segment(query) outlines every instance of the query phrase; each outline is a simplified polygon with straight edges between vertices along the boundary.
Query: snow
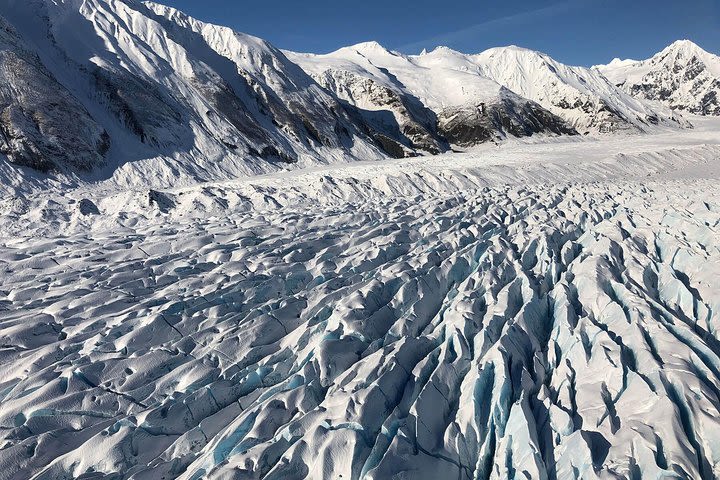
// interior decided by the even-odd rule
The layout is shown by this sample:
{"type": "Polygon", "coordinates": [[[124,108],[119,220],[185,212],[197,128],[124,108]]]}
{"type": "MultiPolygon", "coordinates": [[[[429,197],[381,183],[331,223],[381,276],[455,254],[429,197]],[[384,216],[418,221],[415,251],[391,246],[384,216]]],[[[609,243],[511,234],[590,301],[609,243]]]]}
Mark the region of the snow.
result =
{"type": "Polygon", "coordinates": [[[628,129],[642,131],[651,130],[654,122],[671,127],[682,125],[682,120],[666,108],[636,99],[615,87],[602,75],[592,69],[565,65],[542,53],[514,46],[490,49],[468,58],[480,67],[480,72],[509,88],[516,93],[539,103],[567,120],[581,132],[605,133],[628,129]]]}
{"type": "MultiPolygon", "coordinates": [[[[90,176],[76,170],[72,156],[52,162],[69,183],[91,179],[100,180],[110,177],[129,186],[143,181],[142,172],[151,169],[169,185],[205,178],[227,178],[273,171],[292,165],[307,166],[331,161],[344,162],[359,158],[385,158],[385,154],[333,97],[275,48],[260,39],[225,28],[200,22],[168,7],[131,0],[69,0],[61,3],[41,0],[9,0],[0,6],[0,15],[19,32],[22,46],[40,59],[50,78],[37,80],[46,89],[59,89],[58,95],[73,98],[92,119],[83,123],[109,135],[109,148],[102,159],[95,161],[90,176]],[[136,160],[144,165],[140,172],[134,172],[136,160]]],[[[62,132],[61,124],[50,126],[62,132]]]]}
{"type": "Polygon", "coordinates": [[[0,267],[4,278],[0,291],[0,465],[5,479],[117,475],[129,478],[439,478],[507,478],[525,470],[531,478],[600,478],[618,476],[709,478],[720,475],[718,373],[720,226],[720,142],[717,119],[697,118],[695,130],[628,137],[533,139],[481,146],[465,154],[331,166],[172,189],[130,191],[113,184],[54,188],[23,199],[4,196],[0,209],[0,267]]]}
{"type": "MultiPolygon", "coordinates": [[[[417,99],[440,118],[452,118],[459,111],[476,111],[480,105],[493,105],[507,100],[517,104],[529,100],[538,104],[564,120],[569,126],[584,134],[610,133],[620,131],[637,133],[658,129],[675,129],[689,126],[686,121],[666,107],[635,98],[612,84],[598,70],[564,65],[542,53],[514,46],[494,48],[475,55],[467,55],[443,46],[419,55],[407,55],[387,50],[374,41],[340,49],[325,55],[301,54],[285,51],[286,55],[320,83],[344,100],[363,109],[385,110],[390,102],[373,91],[373,85],[379,85],[399,96],[405,94],[417,99]]],[[[396,119],[402,125],[409,115],[391,107],[396,119]]]]}
{"type": "Polygon", "coordinates": [[[520,137],[534,135],[564,135],[577,133],[574,129],[536,103],[519,96],[493,81],[472,71],[458,69],[455,65],[432,61],[433,53],[417,57],[389,51],[374,41],[344,48],[326,55],[301,54],[284,52],[290,59],[298,64],[320,84],[333,93],[340,99],[357,108],[360,115],[386,137],[403,146],[406,156],[427,153],[433,154],[453,149],[462,149],[489,141],[501,141],[509,137],[520,137]]]}

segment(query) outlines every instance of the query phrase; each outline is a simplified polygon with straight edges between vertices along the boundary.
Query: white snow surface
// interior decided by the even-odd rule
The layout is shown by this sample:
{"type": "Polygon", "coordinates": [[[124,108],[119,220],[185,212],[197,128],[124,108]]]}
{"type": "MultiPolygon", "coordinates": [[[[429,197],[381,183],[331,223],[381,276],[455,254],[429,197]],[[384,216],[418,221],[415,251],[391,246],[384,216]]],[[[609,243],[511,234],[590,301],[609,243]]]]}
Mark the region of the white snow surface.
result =
{"type": "Polygon", "coordinates": [[[465,154],[326,167],[167,190],[129,190],[105,183],[69,189],[43,184],[44,191],[18,196],[4,183],[0,209],[0,479],[118,478],[361,479],[468,479],[717,478],[720,474],[720,141],[717,119],[693,119],[695,130],[639,136],[529,140],[477,148],[465,154]]]}

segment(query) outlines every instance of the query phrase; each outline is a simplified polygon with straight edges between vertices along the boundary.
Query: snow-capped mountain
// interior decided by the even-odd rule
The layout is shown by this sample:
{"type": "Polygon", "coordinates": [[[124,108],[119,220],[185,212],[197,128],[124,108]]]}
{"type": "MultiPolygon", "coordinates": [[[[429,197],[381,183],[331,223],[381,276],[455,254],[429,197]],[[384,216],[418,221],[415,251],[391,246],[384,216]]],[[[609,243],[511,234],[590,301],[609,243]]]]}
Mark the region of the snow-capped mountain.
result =
{"type": "Polygon", "coordinates": [[[3,89],[0,93],[6,106],[0,116],[4,136],[2,149],[12,163],[47,169],[87,169],[107,163],[110,171],[132,160],[158,158],[153,165],[144,164],[155,175],[173,177],[183,172],[194,178],[220,178],[272,169],[275,163],[351,158],[381,158],[386,156],[367,134],[367,126],[357,123],[341,104],[280,52],[265,41],[221,27],[200,22],[173,9],[133,0],[68,0],[60,3],[43,0],[7,0],[0,5],[3,89]]]}
{"type": "Polygon", "coordinates": [[[324,55],[285,53],[294,61],[299,64],[321,84],[349,103],[371,112],[391,110],[402,132],[404,127],[416,134],[416,124],[424,125],[407,105],[419,103],[434,113],[438,121],[439,133],[455,144],[464,146],[498,136],[523,136],[539,132],[568,133],[574,130],[581,133],[611,133],[619,130],[642,132],[659,125],[667,127],[687,126],[685,122],[668,108],[636,99],[614,86],[602,75],[592,69],[567,66],[542,53],[512,46],[491,49],[476,55],[468,55],[443,47],[418,55],[405,55],[387,50],[374,41],[349,47],[324,55]]]}
{"type": "Polygon", "coordinates": [[[638,98],[661,101],[674,109],[698,115],[720,115],[720,57],[708,52],[689,40],[680,40],[672,44],[651,58],[640,61],[615,59],[609,64],[596,66],[595,69],[603,74],[612,82],[638,98]]]}
{"type": "Polygon", "coordinates": [[[543,53],[514,46],[489,49],[477,55],[464,55],[444,49],[440,53],[431,52],[427,61],[453,63],[459,68],[477,69],[478,73],[493,79],[518,94],[537,102],[555,114],[563,118],[581,133],[611,133],[619,130],[646,131],[656,125],[672,127],[685,125],[684,121],[669,109],[636,99],[612,85],[606,78],[589,68],[564,65],[543,53]]]}
{"type": "Polygon", "coordinates": [[[462,147],[509,136],[521,137],[536,133],[571,134],[577,133],[559,118],[544,109],[536,103],[521,97],[494,81],[474,73],[440,65],[427,65],[422,62],[423,57],[405,55],[390,51],[375,42],[368,42],[341,49],[326,55],[300,54],[286,51],[287,56],[301,66],[318,82],[343,100],[357,107],[368,121],[382,129],[408,147],[432,152],[443,149],[446,142],[462,147]]]}

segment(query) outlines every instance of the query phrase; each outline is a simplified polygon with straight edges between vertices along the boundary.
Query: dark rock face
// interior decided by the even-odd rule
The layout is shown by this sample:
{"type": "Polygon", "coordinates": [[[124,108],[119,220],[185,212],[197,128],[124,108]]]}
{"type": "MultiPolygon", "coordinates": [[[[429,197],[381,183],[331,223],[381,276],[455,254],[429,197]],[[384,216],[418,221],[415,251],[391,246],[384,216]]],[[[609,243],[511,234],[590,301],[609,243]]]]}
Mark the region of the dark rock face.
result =
{"type": "Polygon", "coordinates": [[[78,203],[78,209],[81,214],[85,216],[101,214],[96,204],[89,199],[83,198],[78,203]]]}
{"type": "Polygon", "coordinates": [[[403,158],[409,156],[406,151],[401,144],[397,141],[380,133],[375,132],[372,135],[380,147],[389,155],[393,158],[403,158]]]}
{"type": "Polygon", "coordinates": [[[717,97],[720,90],[720,80],[698,80],[694,82],[688,93],[698,98],[691,100],[675,97],[675,93],[680,87],[680,82],[676,79],[670,79],[670,86],[661,86],[662,79],[660,74],[646,75],[642,83],[631,86],[629,90],[632,95],[651,100],[666,102],[674,109],[698,115],[720,116],[720,102],[717,97]]]}
{"type": "Polygon", "coordinates": [[[543,108],[536,103],[517,97],[507,96],[497,103],[488,105],[482,104],[473,109],[453,109],[442,112],[439,121],[439,131],[453,144],[462,147],[467,147],[480,143],[493,140],[500,140],[506,136],[525,137],[540,133],[563,135],[576,135],[577,131],[565,123],[562,119],[543,108]]]}
{"type": "Polygon", "coordinates": [[[159,89],[157,85],[140,77],[116,70],[106,70],[97,68],[92,73],[96,89],[96,94],[100,103],[105,105],[127,128],[139,138],[142,143],[160,147],[192,139],[191,133],[184,122],[180,105],[159,89]],[[184,131],[186,135],[178,135],[184,131]]]}
{"type": "Polygon", "coordinates": [[[175,201],[172,195],[167,193],[154,190],[149,190],[148,195],[148,204],[151,206],[157,207],[160,212],[164,213],[168,213],[175,205],[175,201]]]}
{"type": "Polygon", "coordinates": [[[0,152],[6,155],[10,162],[43,171],[67,168],[79,170],[89,170],[104,163],[104,157],[110,145],[110,139],[106,131],[94,121],[85,108],[76,98],[52,77],[35,54],[24,49],[22,42],[10,25],[0,17],[0,152]]]}

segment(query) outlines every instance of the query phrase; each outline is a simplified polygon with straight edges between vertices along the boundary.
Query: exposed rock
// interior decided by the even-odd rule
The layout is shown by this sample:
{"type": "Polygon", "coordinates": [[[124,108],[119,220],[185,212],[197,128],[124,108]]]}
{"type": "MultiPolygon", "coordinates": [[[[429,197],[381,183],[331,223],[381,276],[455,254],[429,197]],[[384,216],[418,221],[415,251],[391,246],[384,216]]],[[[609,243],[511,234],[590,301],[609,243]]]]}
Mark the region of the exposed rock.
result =
{"type": "Polygon", "coordinates": [[[0,17],[0,151],[13,163],[43,171],[66,168],[70,169],[87,170],[102,164],[110,145],[110,139],[107,133],[90,115],[82,104],[49,73],[36,54],[26,50],[22,40],[4,18],[0,17]]]}
{"type": "Polygon", "coordinates": [[[508,91],[500,102],[488,105],[482,104],[472,109],[452,109],[441,112],[439,122],[439,130],[452,144],[465,147],[492,140],[501,140],[506,137],[525,137],[540,133],[550,133],[558,135],[577,135],[576,130],[567,125],[564,120],[544,109],[536,103],[521,98],[508,91]]]}

